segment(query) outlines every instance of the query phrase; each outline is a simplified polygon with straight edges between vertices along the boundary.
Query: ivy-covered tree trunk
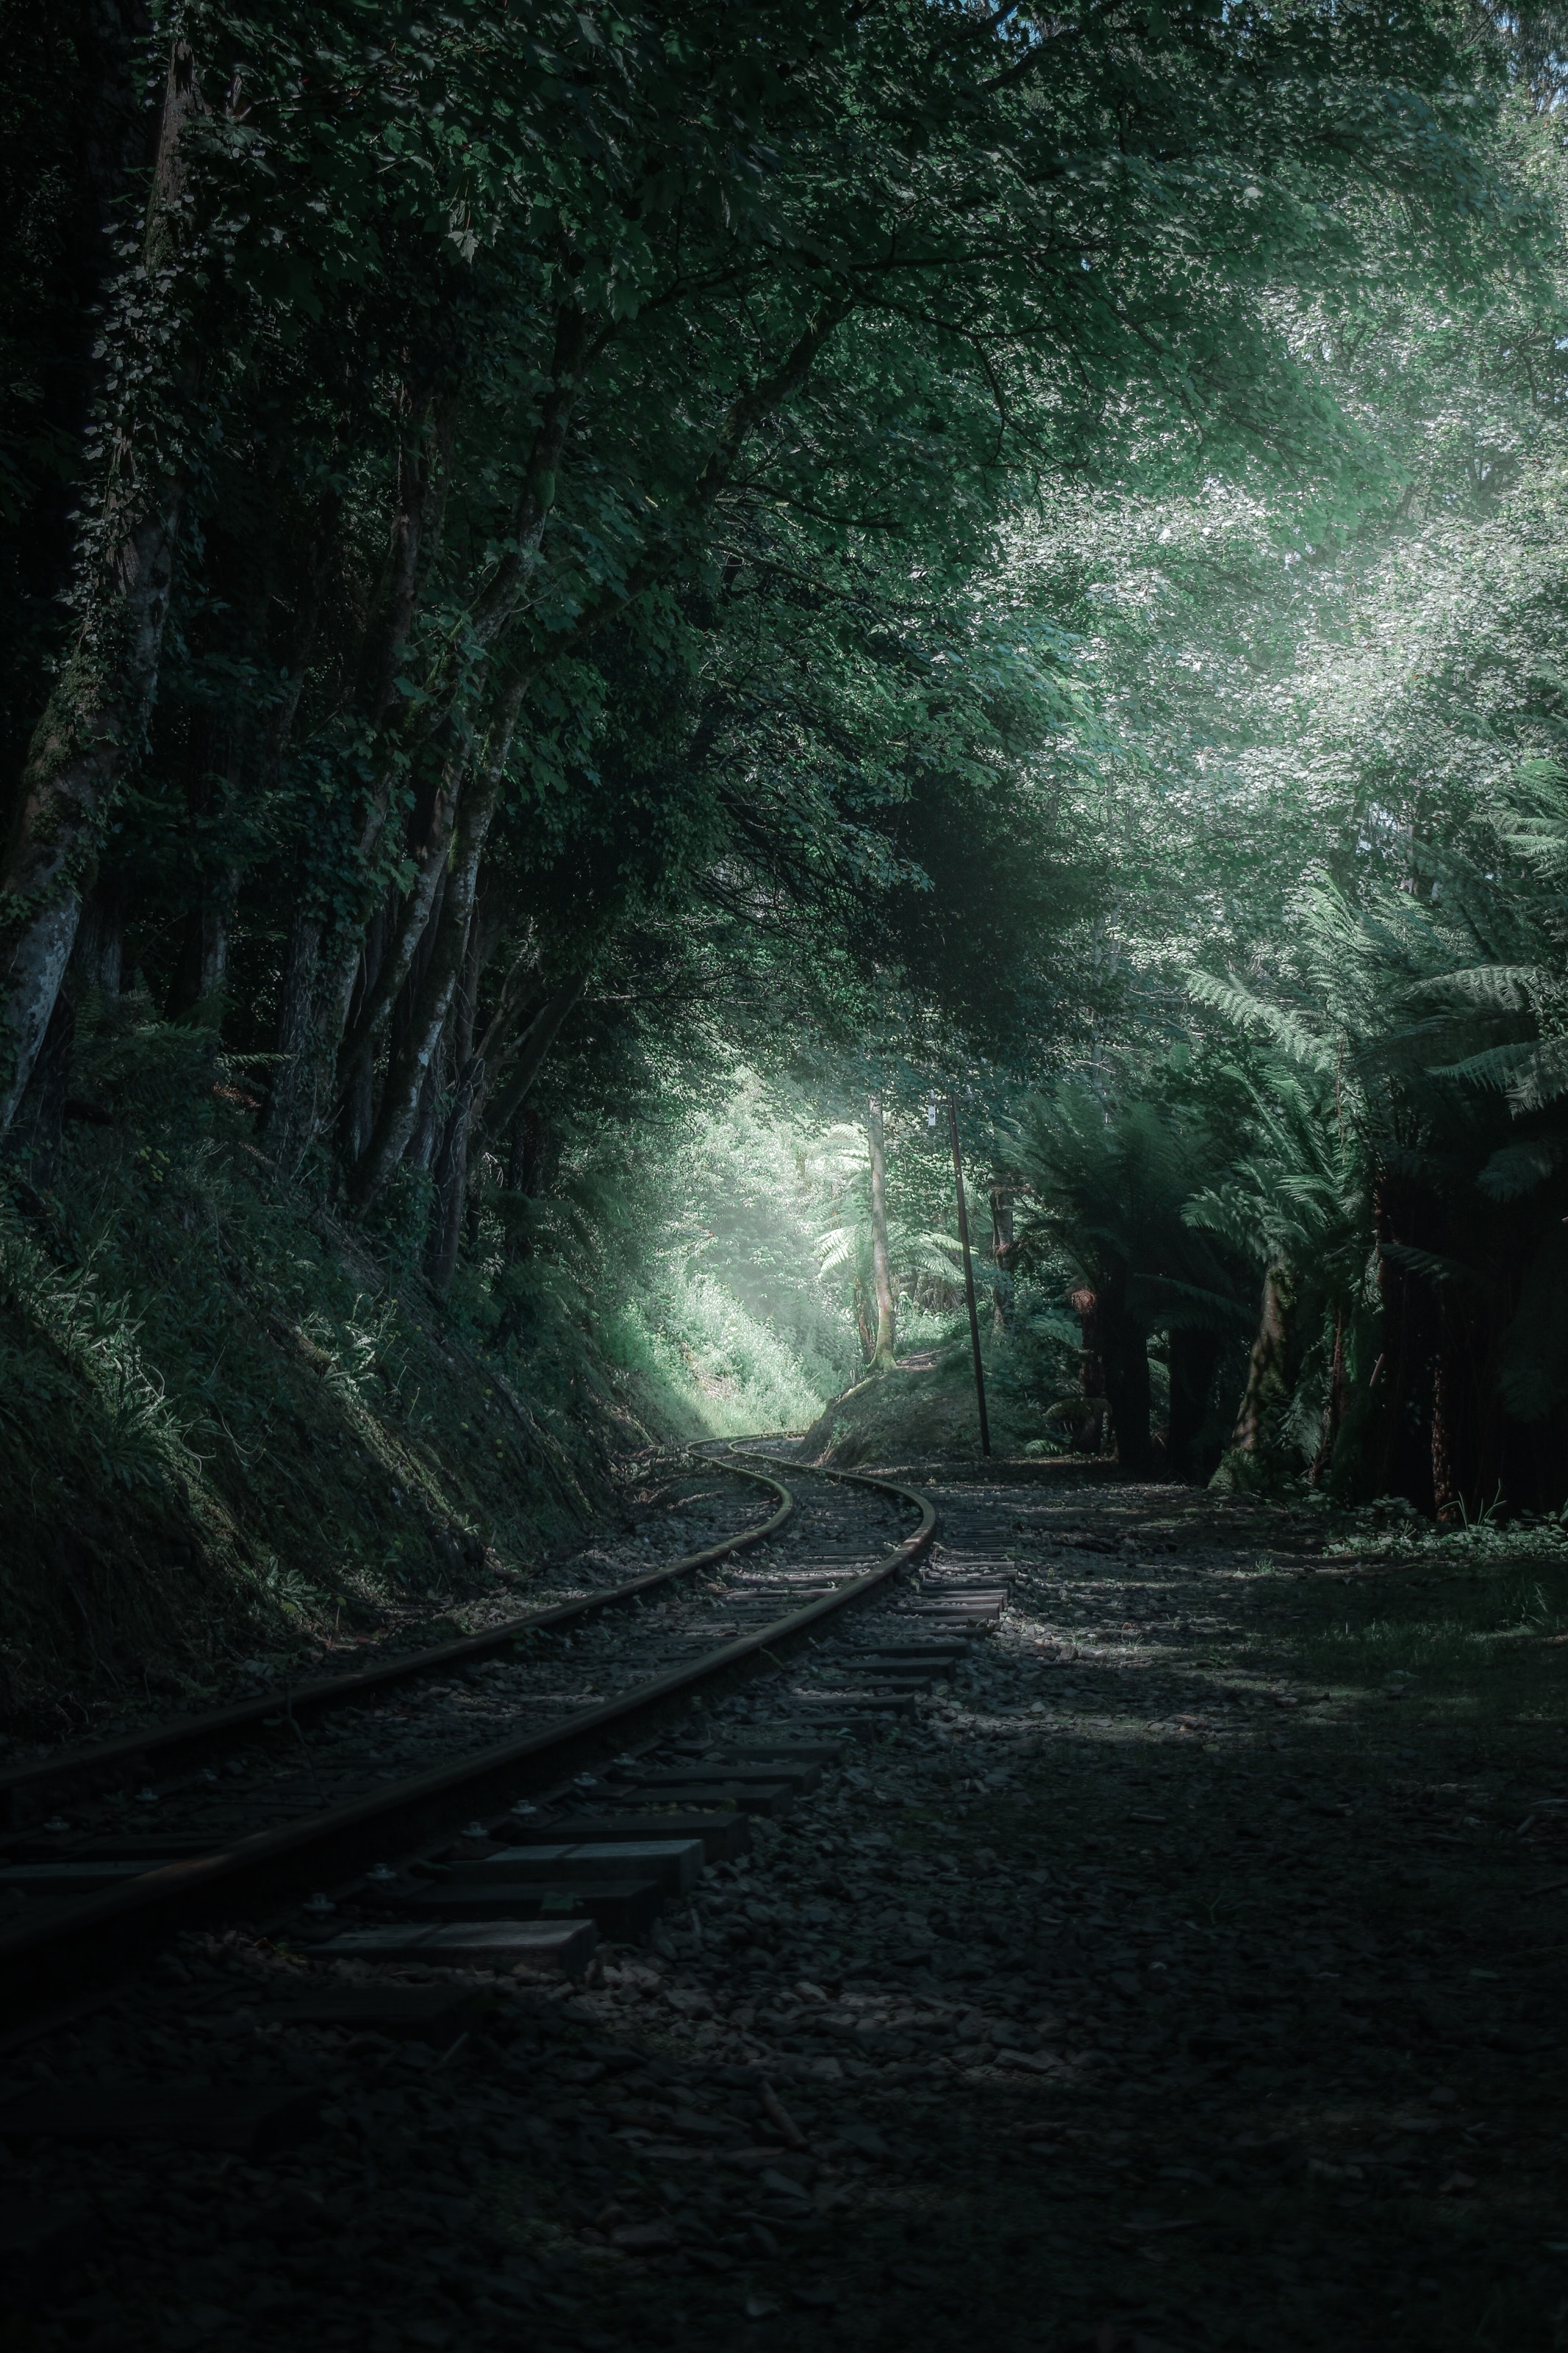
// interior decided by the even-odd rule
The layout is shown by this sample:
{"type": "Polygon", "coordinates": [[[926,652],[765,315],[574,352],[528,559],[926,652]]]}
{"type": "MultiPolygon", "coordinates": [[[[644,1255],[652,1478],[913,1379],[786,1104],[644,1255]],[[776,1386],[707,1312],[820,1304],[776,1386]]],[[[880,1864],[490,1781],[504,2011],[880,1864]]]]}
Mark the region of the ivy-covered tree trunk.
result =
{"type": "Polygon", "coordinates": [[[414,1172],[426,1172],[433,1167],[444,1123],[443,1114],[447,1090],[452,1077],[452,1030],[454,1024],[454,1008],[449,1003],[447,1017],[437,1038],[419,1090],[411,1132],[402,1160],[414,1172]]]}
{"type": "Polygon", "coordinates": [[[889,1261],[887,1217],[884,1124],[879,1093],[871,1093],[868,1105],[868,1134],[870,1172],[870,1210],[872,1284],[876,1313],[876,1332],[872,1360],[878,1368],[889,1368],[895,1361],[895,1312],[889,1261]]]}
{"type": "MultiPolygon", "coordinates": [[[[155,691],[186,483],[184,464],[169,453],[169,418],[125,417],[110,421],[110,469],[84,543],[80,627],[33,737],[22,776],[17,811],[0,880],[0,1134],[9,1127],[39,1052],[74,944],[84,892],[90,886],[107,806],[142,735],[155,691]]],[[[140,270],[141,311],[128,303],[118,324],[135,342],[184,339],[171,294],[184,235],[186,126],[202,105],[192,51],[177,40],[171,52],[140,270]]],[[[134,350],[120,353],[131,382],[141,382],[134,350]]]]}
{"type": "Polygon", "coordinates": [[[297,1166],[299,1139],[314,1130],[313,1094],[308,1108],[304,1100],[311,1092],[306,1083],[319,1059],[310,1052],[311,1019],[315,977],[324,926],[320,915],[297,904],[291,914],[285,943],[275,1036],[276,1053],[261,1128],[262,1145],[279,1176],[291,1177],[297,1166]]]}
{"type": "MultiPolygon", "coordinates": [[[[298,860],[295,898],[286,934],[275,1031],[277,1058],[260,1124],[262,1145],[280,1176],[291,1176],[314,1133],[321,1060],[315,1044],[314,998],[327,927],[310,891],[310,844],[298,860]]],[[[299,712],[307,670],[316,643],[335,561],[340,553],[343,502],[334,485],[321,493],[303,550],[298,605],[279,695],[266,730],[266,767],[274,788],[282,773],[286,749],[299,712]]]]}
{"type": "Polygon", "coordinates": [[[433,1170],[437,1197],[425,1269],[433,1287],[443,1299],[448,1294],[457,1270],[468,1189],[468,1146],[476,1102],[484,1086],[484,1063],[473,1058],[458,1080],[433,1170]]]}

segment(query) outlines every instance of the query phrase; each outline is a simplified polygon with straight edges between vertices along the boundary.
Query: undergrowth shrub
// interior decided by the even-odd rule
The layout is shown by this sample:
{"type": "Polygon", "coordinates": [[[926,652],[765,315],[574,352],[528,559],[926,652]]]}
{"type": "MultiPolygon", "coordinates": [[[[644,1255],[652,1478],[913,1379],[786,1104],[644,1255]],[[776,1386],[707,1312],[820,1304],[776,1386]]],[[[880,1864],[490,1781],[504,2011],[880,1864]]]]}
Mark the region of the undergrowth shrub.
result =
{"type": "Polygon", "coordinates": [[[656,1413],[687,1434],[725,1436],[801,1429],[815,1419],[837,1383],[835,1368],[802,1356],[712,1276],[677,1266],[649,1300],[628,1301],[607,1324],[604,1339],[609,1359],[644,1388],[656,1413]]]}

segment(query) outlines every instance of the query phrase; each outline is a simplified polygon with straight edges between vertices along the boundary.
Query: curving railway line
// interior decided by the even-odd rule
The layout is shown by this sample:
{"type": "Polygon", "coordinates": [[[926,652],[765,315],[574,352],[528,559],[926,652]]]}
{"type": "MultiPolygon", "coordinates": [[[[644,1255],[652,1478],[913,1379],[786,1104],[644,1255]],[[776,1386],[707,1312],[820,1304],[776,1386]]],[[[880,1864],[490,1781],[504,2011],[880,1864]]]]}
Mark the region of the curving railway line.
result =
{"type": "Polygon", "coordinates": [[[711,1541],[455,1642],[25,1765],[1,1776],[0,1992],[8,2023],[103,1984],[184,1927],[239,1918],[283,1930],[326,1963],[588,1968],[599,1935],[631,1940],[655,1934],[658,1910],[710,1861],[740,1850],[752,1814],[780,1814],[842,1754],[844,1742],[911,1706],[910,1694],[949,1674],[971,1635],[1000,1609],[1002,1594],[910,1580],[936,1532],[935,1506],[919,1491],[862,1473],[819,1472],[749,1441],[704,1449],[702,1477],[736,1476],[766,1491],[774,1507],[762,1519],[714,1537],[712,1484],[664,1515],[662,1542],[711,1541]],[[757,1676],[773,1679],[774,1721],[715,1739],[707,1704],[757,1676]]]}

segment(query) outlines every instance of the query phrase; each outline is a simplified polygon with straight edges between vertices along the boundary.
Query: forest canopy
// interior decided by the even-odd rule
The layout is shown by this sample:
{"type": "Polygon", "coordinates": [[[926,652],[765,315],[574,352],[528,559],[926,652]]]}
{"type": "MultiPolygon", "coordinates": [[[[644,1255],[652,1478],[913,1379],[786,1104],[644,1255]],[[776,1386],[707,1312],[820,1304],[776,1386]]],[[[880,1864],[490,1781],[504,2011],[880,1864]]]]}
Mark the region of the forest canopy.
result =
{"type": "MultiPolygon", "coordinates": [[[[329,1221],[548,1416],[641,1378],[689,1427],[795,1426],[912,1350],[939,1377],[966,1332],[943,1105],[952,1098],[970,1181],[982,1333],[1009,1444],[1114,1450],[1126,1472],[1384,1498],[1446,1517],[1568,1505],[1568,566],[1561,63],[1552,22],[1427,1],[989,8],[961,0],[679,0],[647,9],[352,0],[70,0],[10,18],[0,159],[0,728],[7,843],[0,890],[0,1166],[10,1296],[114,1243],[132,1316],[170,1186],[217,1233],[204,1169],[235,1170],[282,1216],[329,1221]]],[[[206,1343],[170,1378],[212,1401],[206,1343]]]]}

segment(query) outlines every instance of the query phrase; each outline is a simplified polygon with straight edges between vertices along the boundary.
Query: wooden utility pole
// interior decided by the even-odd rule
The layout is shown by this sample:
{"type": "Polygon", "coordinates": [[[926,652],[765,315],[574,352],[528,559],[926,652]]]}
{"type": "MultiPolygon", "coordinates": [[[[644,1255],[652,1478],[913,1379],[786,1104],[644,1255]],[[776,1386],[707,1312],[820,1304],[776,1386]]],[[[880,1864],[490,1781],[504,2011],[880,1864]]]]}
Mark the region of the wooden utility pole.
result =
{"type": "Polygon", "coordinates": [[[880,1093],[873,1092],[868,1101],[873,1285],[877,1315],[877,1329],[874,1365],[879,1369],[891,1368],[895,1361],[895,1312],[890,1273],[887,1216],[884,1127],[880,1093]]]}
{"type": "Polygon", "coordinates": [[[958,1225],[963,1259],[979,1424],[982,1457],[990,1458],[991,1451],[979,1329],[954,1095],[948,1093],[949,1124],[955,1183],[958,1225]]]}

